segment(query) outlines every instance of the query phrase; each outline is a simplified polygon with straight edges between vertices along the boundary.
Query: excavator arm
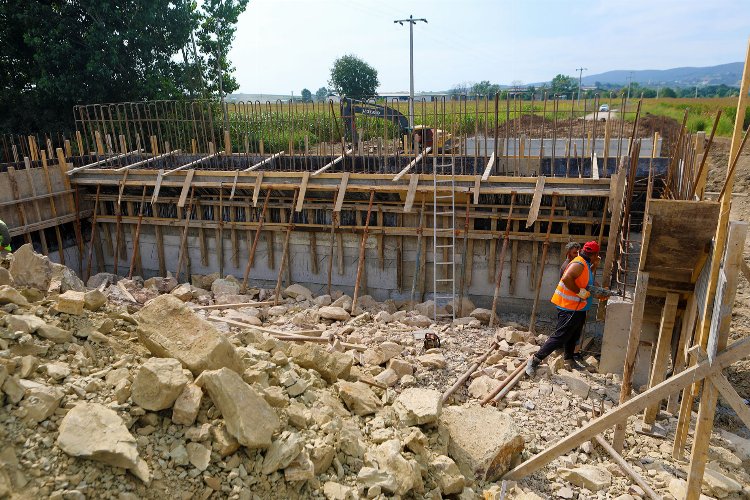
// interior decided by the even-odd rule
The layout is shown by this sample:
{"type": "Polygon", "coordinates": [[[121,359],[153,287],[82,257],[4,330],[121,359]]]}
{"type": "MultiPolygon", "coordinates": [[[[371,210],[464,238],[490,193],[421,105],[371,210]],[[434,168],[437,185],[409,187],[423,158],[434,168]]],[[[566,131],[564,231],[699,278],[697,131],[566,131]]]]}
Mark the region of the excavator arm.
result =
{"type": "Polygon", "coordinates": [[[358,139],[357,135],[355,119],[357,114],[385,119],[399,125],[400,136],[410,133],[408,119],[398,111],[389,107],[352,99],[348,98],[342,98],[341,103],[341,114],[347,141],[356,144],[358,139]]]}

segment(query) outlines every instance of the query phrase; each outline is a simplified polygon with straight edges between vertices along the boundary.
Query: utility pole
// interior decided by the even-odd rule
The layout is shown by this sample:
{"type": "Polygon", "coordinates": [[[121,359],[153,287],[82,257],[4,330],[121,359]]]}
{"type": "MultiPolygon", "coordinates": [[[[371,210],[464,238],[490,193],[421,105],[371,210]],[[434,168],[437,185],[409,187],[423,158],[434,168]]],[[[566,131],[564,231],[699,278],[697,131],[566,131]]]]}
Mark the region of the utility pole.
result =
{"type": "Polygon", "coordinates": [[[632,82],[633,75],[633,71],[630,71],[629,73],[628,80],[628,84],[627,97],[626,102],[628,102],[630,97],[631,86],[632,82]]]}
{"type": "Polygon", "coordinates": [[[216,37],[216,41],[218,49],[218,53],[216,60],[218,75],[218,87],[223,115],[224,130],[229,131],[228,109],[225,102],[225,98],[223,88],[223,77],[224,75],[222,65],[222,54],[223,50],[217,29],[216,37]]]}
{"type": "Polygon", "coordinates": [[[412,14],[408,19],[395,20],[394,23],[399,23],[402,27],[404,23],[409,23],[410,33],[410,88],[409,111],[409,127],[414,128],[414,72],[413,49],[413,26],[418,22],[423,22],[427,23],[427,20],[423,18],[415,19],[412,14]]]}
{"type": "Polygon", "coordinates": [[[578,104],[580,105],[581,94],[582,78],[582,72],[588,70],[588,68],[584,68],[582,67],[575,70],[579,72],[579,79],[578,96],[577,101],[578,99],[578,104]]]}

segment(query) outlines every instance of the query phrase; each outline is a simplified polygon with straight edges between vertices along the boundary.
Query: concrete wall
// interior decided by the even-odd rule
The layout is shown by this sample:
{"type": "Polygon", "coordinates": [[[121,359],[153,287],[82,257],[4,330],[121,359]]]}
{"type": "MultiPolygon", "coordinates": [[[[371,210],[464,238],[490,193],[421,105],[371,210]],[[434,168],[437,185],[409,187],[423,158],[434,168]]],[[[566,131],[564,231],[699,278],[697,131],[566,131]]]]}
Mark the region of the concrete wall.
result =
{"type": "MultiPolygon", "coordinates": [[[[385,237],[384,250],[385,261],[383,270],[380,265],[376,236],[371,235],[366,246],[366,287],[361,289],[360,295],[369,294],[381,301],[390,298],[404,300],[409,298],[415,269],[416,251],[416,237],[404,237],[402,289],[397,290],[397,237],[385,237]]],[[[318,270],[313,272],[309,235],[301,232],[293,232],[290,239],[290,261],[292,268],[292,280],[308,287],[316,294],[326,292],[330,240],[328,234],[317,233],[318,270]]],[[[500,295],[501,311],[529,313],[534,297],[532,278],[532,242],[519,241],[518,246],[518,260],[514,295],[510,297],[510,247],[507,252],[500,295]]],[[[489,242],[475,240],[472,279],[467,295],[480,307],[490,307],[492,300],[495,277],[489,275],[488,260],[489,242]]],[[[284,233],[276,232],[274,237],[275,257],[275,269],[269,269],[266,239],[267,232],[263,232],[256,251],[255,264],[250,273],[252,286],[275,287],[283,251],[284,233]]],[[[332,287],[351,295],[355,284],[360,239],[358,235],[344,234],[344,274],[338,274],[338,255],[334,255],[332,287]]],[[[191,274],[206,274],[220,271],[214,230],[205,230],[209,266],[202,266],[198,230],[193,228],[187,239],[191,264],[191,274]]],[[[540,316],[554,314],[554,306],[548,301],[558,281],[562,250],[560,244],[552,244],[545,269],[540,297],[540,316]]],[[[248,235],[238,230],[237,238],[239,245],[239,266],[234,266],[230,230],[224,230],[224,273],[242,279],[249,251],[248,235]]],[[[156,276],[159,272],[157,245],[153,227],[144,226],[141,231],[140,248],[144,277],[156,276]]],[[[178,263],[181,229],[163,226],[164,251],[167,270],[174,273],[178,263]]],[[[126,226],[122,233],[126,239],[127,255],[120,256],[119,273],[126,275],[133,249],[132,232],[126,226]]],[[[430,298],[433,289],[432,238],[426,238],[427,252],[426,299],[430,298]]],[[[456,295],[459,290],[462,256],[456,255],[456,295]]],[[[113,272],[114,257],[104,250],[106,271],[113,272]]],[[[537,260],[541,261],[541,243],[535,243],[538,247],[537,260]]],[[[457,240],[457,251],[462,250],[462,243],[457,240]]],[[[105,241],[100,231],[99,241],[105,241]]],[[[253,233],[249,238],[252,243],[253,233]]]]}

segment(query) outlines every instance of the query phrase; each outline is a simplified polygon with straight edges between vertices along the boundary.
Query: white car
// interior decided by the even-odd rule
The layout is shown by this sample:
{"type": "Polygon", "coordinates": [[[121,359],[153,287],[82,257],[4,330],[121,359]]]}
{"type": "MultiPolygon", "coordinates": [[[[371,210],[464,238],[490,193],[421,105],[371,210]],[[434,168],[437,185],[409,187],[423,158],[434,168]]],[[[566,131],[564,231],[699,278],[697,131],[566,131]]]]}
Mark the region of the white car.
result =
{"type": "Polygon", "coordinates": [[[599,112],[609,112],[609,105],[607,104],[602,104],[599,108],[599,112]]]}

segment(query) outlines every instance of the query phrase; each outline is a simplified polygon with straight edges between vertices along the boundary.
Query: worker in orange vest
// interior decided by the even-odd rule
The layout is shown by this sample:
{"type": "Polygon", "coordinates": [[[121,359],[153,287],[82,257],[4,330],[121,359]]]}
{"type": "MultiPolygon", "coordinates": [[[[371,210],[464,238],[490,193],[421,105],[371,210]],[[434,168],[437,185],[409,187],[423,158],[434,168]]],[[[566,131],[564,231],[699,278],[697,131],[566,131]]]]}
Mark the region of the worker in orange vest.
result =
{"type": "MultiPolygon", "coordinates": [[[[583,329],[586,319],[586,311],[590,308],[592,301],[591,293],[586,289],[594,284],[594,271],[600,260],[599,254],[601,246],[595,241],[591,241],[584,244],[577,257],[573,258],[563,274],[551,299],[558,309],[558,319],[556,329],[537,353],[528,360],[526,370],[527,375],[533,376],[537,367],[546,357],[559,348],[564,349],[564,364],[566,369],[584,369],[581,365],[574,360],[574,351],[583,329]]],[[[607,300],[607,295],[596,297],[602,300],[607,300]]]]}

